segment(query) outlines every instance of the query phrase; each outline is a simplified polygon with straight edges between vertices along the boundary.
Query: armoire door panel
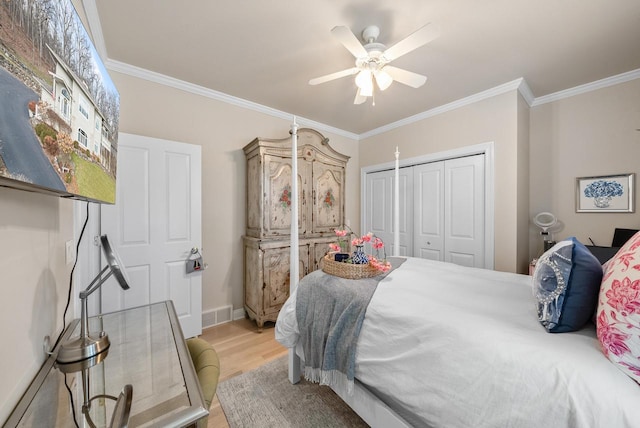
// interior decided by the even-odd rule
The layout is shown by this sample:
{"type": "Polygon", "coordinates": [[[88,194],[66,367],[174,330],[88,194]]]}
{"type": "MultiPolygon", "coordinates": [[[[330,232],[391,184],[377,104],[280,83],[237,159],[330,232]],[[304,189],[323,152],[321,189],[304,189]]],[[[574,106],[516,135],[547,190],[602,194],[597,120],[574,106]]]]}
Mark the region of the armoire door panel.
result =
{"type": "MultiPolygon", "coordinates": [[[[265,162],[268,166],[265,170],[266,177],[264,181],[266,198],[265,207],[269,214],[265,219],[265,233],[268,235],[286,235],[290,233],[291,224],[292,182],[291,177],[292,169],[291,160],[288,158],[283,159],[265,155],[265,162]]],[[[303,206],[303,184],[308,168],[305,163],[300,162],[298,166],[298,219],[299,225],[306,224],[307,213],[303,206]]],[[[304,233],[299,227],[299,233],[304,233]]]]}
{"type": "Polygon", "coordinates": [[[331,232],[336,228],[341,227],[343,221],[342,214],[344,211],[344,167],[327,164],[323,164],[319,162],[312,162],[312,174],[314,185],[314,204],[312,222],[313,233],[331,232]]]}

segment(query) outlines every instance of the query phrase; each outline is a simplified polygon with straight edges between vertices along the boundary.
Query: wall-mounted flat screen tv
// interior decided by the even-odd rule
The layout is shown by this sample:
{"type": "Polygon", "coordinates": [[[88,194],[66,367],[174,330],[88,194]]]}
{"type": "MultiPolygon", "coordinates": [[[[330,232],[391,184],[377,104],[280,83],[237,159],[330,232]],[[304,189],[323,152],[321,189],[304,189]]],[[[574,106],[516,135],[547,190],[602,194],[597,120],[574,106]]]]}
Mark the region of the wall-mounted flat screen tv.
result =
{"type": "Polygon", "coordinates": [[[117,146],[119,118],[119,95],[75,9],[70,0],[2,0],[0,4],[0,185],[87,200],[110,203],[115,203],[117,146]]]}

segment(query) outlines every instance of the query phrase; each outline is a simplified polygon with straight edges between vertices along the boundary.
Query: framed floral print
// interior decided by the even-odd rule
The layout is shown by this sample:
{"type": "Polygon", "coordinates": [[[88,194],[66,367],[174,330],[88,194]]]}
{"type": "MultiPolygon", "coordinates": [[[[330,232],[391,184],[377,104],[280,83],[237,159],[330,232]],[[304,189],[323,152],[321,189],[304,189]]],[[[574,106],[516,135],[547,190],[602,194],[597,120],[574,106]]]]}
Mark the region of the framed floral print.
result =
{"type": "Polygon", "coordinates": [[[634,212],[634,188],[635,174],[632,173],[616,175],[587,177],[578,177],[576,180],[576,212],[587,212],[630,213],[634,212]]]}

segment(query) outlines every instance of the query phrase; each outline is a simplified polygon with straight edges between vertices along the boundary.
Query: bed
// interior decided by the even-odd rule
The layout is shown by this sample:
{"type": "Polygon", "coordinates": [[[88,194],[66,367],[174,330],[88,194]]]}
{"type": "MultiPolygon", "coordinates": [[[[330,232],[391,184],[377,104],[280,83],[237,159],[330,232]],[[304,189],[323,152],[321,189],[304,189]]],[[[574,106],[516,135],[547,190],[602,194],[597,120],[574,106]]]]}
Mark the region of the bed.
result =
{"type": "MultiPolygon", "coordinates": [[[[401,264],[379,279],[369,300],[355,343],[355,369],[353,383],[325,381],[371,426],[480,427],[640,427],[640,385],[605,356],[597,339],[595,325],[590,321],[578,331],[552,335],[541,323],[533,295],[531,276],[487,270],[416,258],[400,258],[401,264]]],[[[295,381],[300,358],[305,367],[305,350],[301,338],[310,325],[300,325],[297,302],[304,291],[325,284],[328,289],[349,288],[359,280],[345,280],[317,271],[303,278],[282,309],[276,325],[276,339],[290,349],[291,379],[295,381]]]]}

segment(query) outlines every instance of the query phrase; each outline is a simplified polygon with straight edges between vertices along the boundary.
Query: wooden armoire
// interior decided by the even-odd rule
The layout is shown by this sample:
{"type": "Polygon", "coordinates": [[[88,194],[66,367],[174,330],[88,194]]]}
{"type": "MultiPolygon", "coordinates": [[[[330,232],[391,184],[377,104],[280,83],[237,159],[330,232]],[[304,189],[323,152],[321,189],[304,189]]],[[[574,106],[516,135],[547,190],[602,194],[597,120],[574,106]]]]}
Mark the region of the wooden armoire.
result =
{"type": "MultiPolygon", "coordinates": [[[[255,320],[261,331],[265,321],[276,321],[280,309],[289,295],[292,165],[292,138],[276,139],[257,138],[244,147],[247,176],[247,193],[246,234],[243,238],[244,268],[244,307],[249,317],[255,320]]],[[[329,140],[315,130],[303,128],[297,131],[299,254],[299,272],[301,277],[319,268],[321,259],[329,249],[329,244],[336,241],[334,229],[344,225],[345,174],[348,156],[338,153],[329,146],[329,140]]]]}

